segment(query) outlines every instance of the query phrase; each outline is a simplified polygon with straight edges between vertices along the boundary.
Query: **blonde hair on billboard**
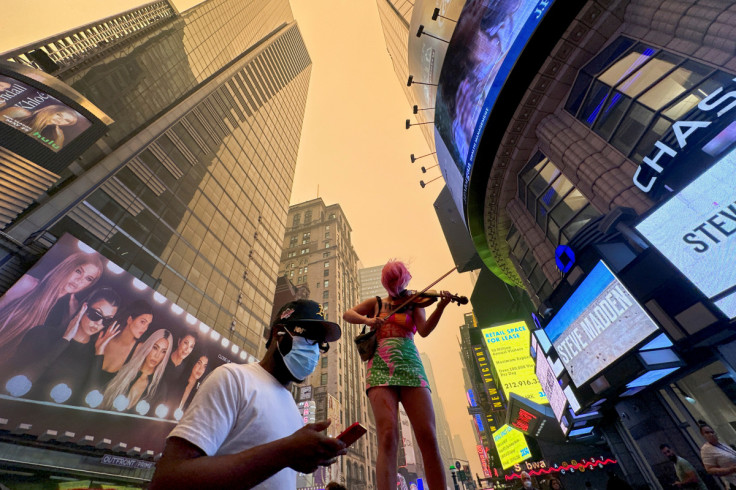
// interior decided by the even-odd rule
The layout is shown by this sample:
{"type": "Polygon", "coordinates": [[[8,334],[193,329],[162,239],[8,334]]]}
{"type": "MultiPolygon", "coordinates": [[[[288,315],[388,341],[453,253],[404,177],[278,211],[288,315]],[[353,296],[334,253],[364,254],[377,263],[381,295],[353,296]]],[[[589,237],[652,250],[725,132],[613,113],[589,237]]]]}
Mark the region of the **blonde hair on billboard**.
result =
{"type": "Polygon", "coordinates": [[[91,287],[98,281],[104,268],[103,262],[99,255],[78,252],[69,256],[48,272],[38,283],[35,287],[23,295],[10,301],[0,309],[0,351],[16,347],[27,330],[45,323],[49,313],[58,300],[66,294],[64,291],[71,275],[80,267],[87,265],[92,265],[98,268],[99,272],[96,278],[87,285],[84,289],[91,287]]]}
{"type": "Polygon", "coordinates": [[[155,369],[151,380],[139,399],[140,400],[152,398],[155,394],[161,379],[166,368],[173,348],[173,336],[167,329],[158,329],[151,334],[149,338],[138,347],[129,362],[123,365],[114,378],[110,381],[105,390],[100,408],[104,410],[112,410],[115,399],[121,394],[127,397],[132,384],[141,369],[146,358],[153,348],[155,343],[163,338],[168,341],[169,346],[164,357],[155,369]]]}
{"type": "Polygon", "coordinates": [[[53,142],[62,148],[64,141],[64,133],[58,126],[52,123],[53,116],[58,113],[65,113],[71,115],[74,119],[74,124],[76,124],[78,117],[77,112],[65,106],[56,104],[44,107],[40,109],[23,119],[28,120],[32,133],[36,132],[40,133],[49,126],[53,126],[54,135],[53,142]]]}

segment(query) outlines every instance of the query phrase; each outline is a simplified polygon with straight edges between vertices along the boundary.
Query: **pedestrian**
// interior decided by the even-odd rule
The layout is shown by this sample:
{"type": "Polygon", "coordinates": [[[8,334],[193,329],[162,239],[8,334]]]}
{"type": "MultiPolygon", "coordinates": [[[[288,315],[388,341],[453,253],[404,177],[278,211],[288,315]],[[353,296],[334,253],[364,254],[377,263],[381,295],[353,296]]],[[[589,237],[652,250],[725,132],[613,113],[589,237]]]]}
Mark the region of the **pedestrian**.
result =
{"type": "Polygon", "coordinates": [[[552,477],[549,481],[549,489],[552,490],[564,490],[564,488],[561,482],[558,478],[552,477]]]}
{"type": "Polygon", "coordinates": [[[367,365],[366,391],[375,417],[379,448],[376,465],[377,486],[379,490],[392,490],[397,488],[397,454],[399,437],[398,422],[398,404],[401,402],[410,420],[425,466],[428,487],[432,490],[444,489],[446,484],[444,469],[436,436],[435,419],[428,381],[417,349],[413,339],[416,332],[425,337],[433,331],[450,299],[449,293],[443,292],[434,312],[427,319],[423,308],[416,307],[411,302],[389,315],[396,308],[402,305],[411,295],[405,290],[412,276],[403,262],[391,260],[382,269],[381,282],[389,295],[385,298],[375,297],[365,301],[344,312],[343,320],[355,324],[365,324],[376,330],[377,346],[375,353],[367,365]]]}
{"type": "Polygon", "coordinates": [[[301,382],[315,370],[321,353],[327,352],[330,343],[340,339],[341,331],[337,324],[325,320],[322,305],[310,300],[298,300],[286,304],[277,314],[270,331],[266,354],[260,362],[244,365],[229,363],[216,368],[202,384],[180,422],[171,432],[150,486],[151,490],[175,488],[179,490],[209,488],[225,489],[253,488],[263,490],[296,489],[296,472],[311,473],[319,467],[332,465],[338,456],[347,454],[345,443],[322,432],[331,424],[328,420],[302,426],[302,419],[289,389],[291,382],[301,382]]]}
{"type": "Polygon", "coordinates": [[[695,469],[692,464],[683,458],[676,454],[668,444],[661,444],[660,449],[663,455],[669,459],[674,464],[677,480],[673,485],[683,489],[707,490],[707,487],[699,477],[695,469]]]}
{"type": "Polygon", "coordinates": [[[538,490],[537,488],[533,486],[533,483],[531,477],[529,473],[525,471],[520,472],[520,477],[522,484],[522,486],[524,490],[538,490]]]}
{"type": "Polygon", "coordinates": [[[721,479],[732,487],[736,487],[736,450],[727,445],[720,442],[717,435],[711,426],[703,423],[700,427],[701,434],[706,441],[701,448],[701,458],[706,472],[712,475],[721,477],[721,479]]]}

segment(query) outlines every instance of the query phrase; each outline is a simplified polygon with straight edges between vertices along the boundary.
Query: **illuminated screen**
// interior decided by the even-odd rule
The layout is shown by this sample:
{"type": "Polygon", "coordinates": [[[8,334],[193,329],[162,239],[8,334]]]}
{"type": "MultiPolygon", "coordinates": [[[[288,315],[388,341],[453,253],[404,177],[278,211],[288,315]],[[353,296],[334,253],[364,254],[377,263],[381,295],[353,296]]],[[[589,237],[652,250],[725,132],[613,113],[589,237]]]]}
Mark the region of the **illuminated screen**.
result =
{"type": "Polygon", "coordinates": [[[673,368],[661,369],[650,371],[644,374],[627,384],[626,387],[629,388],[643,387],[648,386],[665,377],[670,374],[679,369],[679,367],[675,367],[673,368]]]}
{"type": "MultiPolygon", "coordinates": [[[[480,139],[489,115],[508,76],[525,46],[553,2],[552,0],[529,1],[507,0],[478,0],[466,4],[460,16],[448,47],[440,75],[435,108],[435,137],[438,158],[443,175],[456,203],[464,202],[470,173],[480,139]]],[[[465,206],[457,206],[461,211],[465,206]]]]}
{"type": "Polygon", "coordinates": [[[572,437],[580,436],[590,434],[594,429],[593,425],[588,427],[586,427],[570,431],[569,436],[572,437]]]}
{"type": "Polygon", "coordinates": [[[563,414],[567,400],[554,372],[548,360],[545,356],[541,346],[538,346],[536,360],[536,375],[555,415],[559,422],[563,414]]]}
{"type": "Polygon", "coordinates": [[[510,393],[515,393],[520,396],[536,403],[543,404],[547,403],[546,397],[535,374],[535,364],[529,353],[530,339],[530,332],[524,321],[488,328],[482,330],[489,354],[499,379],[502,389],[508,401],[510,393]]]}
{"type": "Polygon", "coordinates": [[[78,112],[70,108],[57,99],[40,90],[7,76],[0,75],[0,122],[24,133],[55,152],[61,150],[64,145],[69,143],[91,126],[90,122],[78,112]]]}
{"type": "Polygon", "coordinates": [[[733,183],[736,172],[736,150],[728,154],[639,224],[635,228],[678,269],[729,318],[736,318],[736,188],[733,183]]]}
{"type": "Polygon", "coordinates": [[[166,436],[208,373],[223,363],[256,360],[175,304],[70,235],[64,235],[45,255],[0,298],[0,413],[15,426],[21,423],[31,424],[35,435],[53,430],[110,439],[115,445],[121,442],[147,450],[162,451],[166,436]]]}
{"type": "Polygon", "coordinates": [[[574,384],[579,387],[659,329],[618,279],[602,261],[597,264],[550,322],[545,330],[567,370],[574,384]]]}
{"type": "Polygon", "coordinates": [[[493,433],[493,438],[503,469],[507,469],[515,464],[525,460],[531,458],[531,454],[523,433],[508,425],[503,425],[499,430],[493,433]]]}

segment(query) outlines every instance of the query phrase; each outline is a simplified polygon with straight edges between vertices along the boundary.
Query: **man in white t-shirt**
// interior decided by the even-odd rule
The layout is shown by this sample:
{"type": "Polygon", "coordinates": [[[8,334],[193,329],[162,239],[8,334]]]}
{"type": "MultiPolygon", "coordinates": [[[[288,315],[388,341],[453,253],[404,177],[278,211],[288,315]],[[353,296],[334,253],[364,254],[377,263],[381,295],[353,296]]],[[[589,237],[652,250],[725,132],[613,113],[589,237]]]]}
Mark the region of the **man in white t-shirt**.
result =
{"type": "Polygon", "coordinates": [[[329,420],[302,426],[302,420],[289,389],[290,382],[301,382],[317,367],[320,353],[329,350],[329,343],[340,339],[341,331],[337,324],[325,320],[322,305],[310,300],[297,300],[286,305],[280,310],[272,326],[265,356],[260,362],[246,365],[226,364],[214,370],[201,386],[180,422],[169,435],[163,455],[157,466],[150,489],[214,489],[247,488],[283,490],[296,488],[296,472],[311,473],[319,467],[333,464],[337,457],[348,452],[344,443],[323,433],[330,424],[329,420]]]}

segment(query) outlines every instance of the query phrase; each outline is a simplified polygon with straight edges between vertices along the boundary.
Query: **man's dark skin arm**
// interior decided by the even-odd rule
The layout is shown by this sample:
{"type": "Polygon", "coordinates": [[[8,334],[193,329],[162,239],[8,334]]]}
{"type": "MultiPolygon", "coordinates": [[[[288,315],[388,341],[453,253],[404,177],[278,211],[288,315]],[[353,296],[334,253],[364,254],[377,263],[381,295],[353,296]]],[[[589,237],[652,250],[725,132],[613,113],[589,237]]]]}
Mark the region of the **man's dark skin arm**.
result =
{"type": "Polygon", "coordinates": [[[287,437],[234,454],[208,457],[200,448],[182,438],[172,437],[168,440],[162,457],[158,464],[149,490],[164,490],[175,488],[179,490],[196,489],[248,489],[260,483],[287,467],[303,473],[311,473],[321,466],[326,466],[334,463],[337,456],[345,454],[347,450],[343,442],[320,432],[330,426],[330,421],[323,421],[313,424],[309,424],[287,437]]]}

